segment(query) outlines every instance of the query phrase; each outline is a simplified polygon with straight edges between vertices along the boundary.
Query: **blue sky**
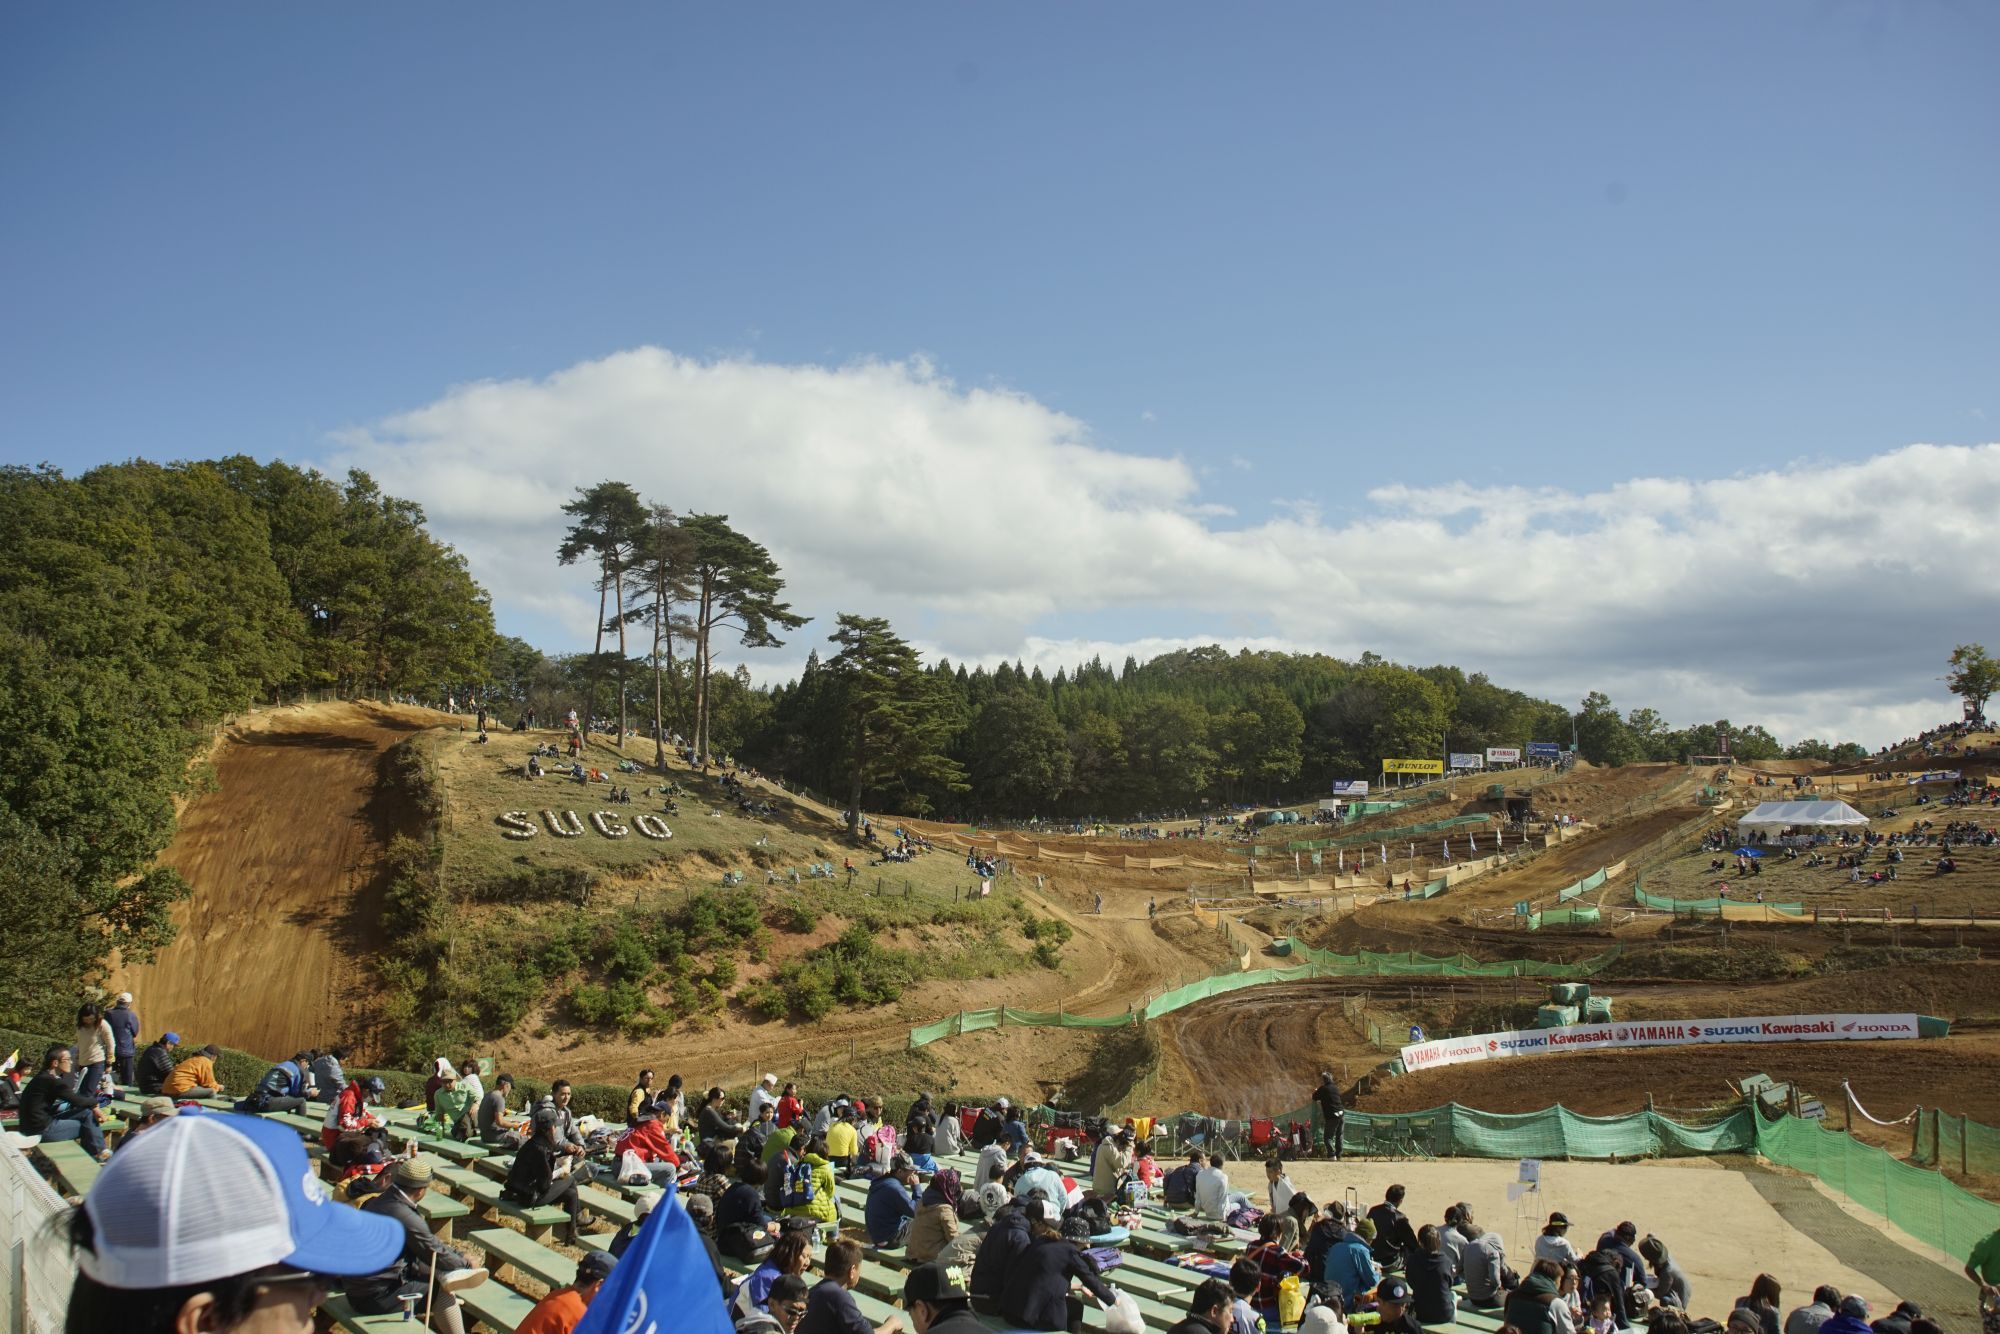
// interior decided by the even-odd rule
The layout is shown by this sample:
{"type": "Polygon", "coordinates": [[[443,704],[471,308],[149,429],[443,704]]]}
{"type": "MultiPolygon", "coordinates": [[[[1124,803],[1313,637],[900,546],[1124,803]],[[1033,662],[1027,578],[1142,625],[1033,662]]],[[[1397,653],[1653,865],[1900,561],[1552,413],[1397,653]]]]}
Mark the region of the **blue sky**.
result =
{"type": "MultiPolygon", "coordinates": [[[[1143,501],[1198,515],[1200,532],[1253,545],[1302,520],[1314,537],[1359,537],[1384,519],[1378,488],[1473,487],[1481,505],[1435,519],[1446,538],[1484,514],[1504,529],[1507,486],[1606,495],[1634,477],[1716,482],[1773,469],[1862,467],[1914,442],[1974,446],[1997,439],[1995,306],[2000,7],[1980,4],[1543,4],[1203,6],[6,6],[0,17],[0,456],[78,468],[110,459],[249,453],[336,465],[361,457],[412,490],[474,558],[494,539],[395,422],[476,381],[544,378],[646,346],[705,363],[835,367],[918,360],[960,395],[1003,389],[1063,418],[1067,440],[1107,460],[1180,461],[1185,478],[1143,501]]],[[[1299,626],[1287,600],[1177,598],[1181,585],[972,611],[913,595],[882,569],[842,572],[954,657],[1024,652],[1036,644],[1216,634],[1482,663],[1396,627],[1423,623],[1424,589],[1404,590],[1404,615],[1299,626]]],[[[1810,721],[1888,729],[1935,713],[1937,661],[1976,621],[1894,663],[1895,699],[1829,703],[1810,721]]],[[[471,437],[447,447],[461,465],[528,473],[576,440],[471,437]]],[[[724,449],[751,475],[775,462],[729,439],[669,437],[633,446],[670,491],[692,451],[724,449]]],[[[507,625],[558,647],[566,621],[507,577],[482,568],[507,625]]],[[[893,484],[934,472],[943,503],[981,503],[980,449],[965,447],[933,469],[920,448],[893,484]]],[[[1599,673],[1666,696],[1634,653],[1599,673]]],[[[1498,661],[1555,694],[1546,661],[1498,661]]],[[[985,438],[985,468],[1014,465],[1006,435],[985,438]]],[[[686,508],[754,505],[719,485],[686,508]]],[[[1992,594],[1940,603],[1991,616],[1992,594]]],[[[1464,567],[1533,560],[1527,546],[1464,567]]],[[[627,464],[581,453],[577,469],[627,464]]]]}

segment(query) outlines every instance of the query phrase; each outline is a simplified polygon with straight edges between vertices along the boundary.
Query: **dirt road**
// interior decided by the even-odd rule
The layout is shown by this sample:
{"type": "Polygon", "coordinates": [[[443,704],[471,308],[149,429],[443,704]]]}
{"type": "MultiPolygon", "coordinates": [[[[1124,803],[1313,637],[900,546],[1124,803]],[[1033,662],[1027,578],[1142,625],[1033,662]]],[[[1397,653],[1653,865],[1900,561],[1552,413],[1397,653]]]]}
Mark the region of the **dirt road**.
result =
{"type": "Polygon", "coordinates": [[[381,854],[406,817],[377,800],[377,775],[386,750],[415,731],[451,720],[430,711],[351,702],[274,709],[246,716],[228,729],[213,758],[220,787],[191,801],[162,860],[188,878],[194,895],[175,912],[181,935],[154,963],[117,969],[111,985],[134,993],[148,1038],[171,1027],[187,1038],[276,1055],[342,1038],[366,1049],[371,1003],[363,972],[376,942],[381,854]]]}

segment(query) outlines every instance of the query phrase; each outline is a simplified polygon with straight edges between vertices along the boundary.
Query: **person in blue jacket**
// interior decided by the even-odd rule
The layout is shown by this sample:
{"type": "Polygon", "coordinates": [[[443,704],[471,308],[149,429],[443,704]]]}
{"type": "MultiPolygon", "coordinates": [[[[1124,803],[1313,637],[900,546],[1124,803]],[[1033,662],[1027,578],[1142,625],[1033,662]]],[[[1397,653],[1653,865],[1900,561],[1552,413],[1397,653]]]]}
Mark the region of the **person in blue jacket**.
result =
{"type": "Polygon", "coordinates": [[[892,1160],[888,1172],[875,1179],[869,1188],[864,1211],[864,1225],[871,1242],[878,1247],[895,1247],[903,1244],[916,1211],[916,1206],[912,1193],[918,1177],[913,1161],[905,1154],[898,1153],[892,1160]]]}
{"type": "Polygon", "coordinates": [[[1369,1244],[1358,1231],[1348,1230],[1328,1249],[1321,1279],[1324,1283],[1340,1288],[1350,1311],[1360,1295],[1373,1289],[1380,1278],[1369,1244]]]}

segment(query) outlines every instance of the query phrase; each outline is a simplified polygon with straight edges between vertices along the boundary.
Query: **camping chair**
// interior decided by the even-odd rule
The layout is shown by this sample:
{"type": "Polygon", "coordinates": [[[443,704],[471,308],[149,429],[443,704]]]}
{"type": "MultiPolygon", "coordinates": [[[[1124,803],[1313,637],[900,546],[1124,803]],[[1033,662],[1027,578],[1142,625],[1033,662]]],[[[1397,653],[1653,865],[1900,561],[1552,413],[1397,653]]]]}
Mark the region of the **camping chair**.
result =
{"type": "Polygon", "coordinates": [[[1275,1122],[1267,1118],[1252,1118],[1249,1124],[1249,1145],[1252,1150],[1260,1150],[1268,1147],[1276,1141],[1275,1122]]]}

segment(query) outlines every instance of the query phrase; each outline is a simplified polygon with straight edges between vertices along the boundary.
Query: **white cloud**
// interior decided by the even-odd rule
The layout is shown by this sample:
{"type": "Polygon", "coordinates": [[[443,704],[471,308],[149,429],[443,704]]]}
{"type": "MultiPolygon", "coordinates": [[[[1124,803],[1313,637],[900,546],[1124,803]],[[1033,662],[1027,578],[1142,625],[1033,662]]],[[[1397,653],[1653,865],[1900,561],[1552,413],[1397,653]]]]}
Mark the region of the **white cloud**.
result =
{"type": "Polygon", "coordinates": [[[1291,499],[1266,521],[1228,528],[1231,510],[1202,497],[1196,470],[1183,461],[1101,449],[1085,424],[1015,391],[957,386],[923,360],[787,367],[740,357],[703,361],[643,347],[532,380],[459,386],[431,404],[337,438],[329,465],[367,467],[389,491],[421,501],[438,533],[464,550],[505,618],[533,616],[589,638],[585,576],[554,566],[563,502],[576,487],[614,476],[683,511],[721,512],[774,550],[800,609],[828,622],[839,609],[885,615],[952,658],[1075,663],[1084,644],[1113,661],[1154,646],[1221,640],[1462,665],[1523,689],[1572,701],[1596,687],[1624,706],[1652,704],[1676,720],[1757,719],[1788,736],[1837,733],[1876,743],[1937,719],[1944,704],[1940,664],[1955,642],[1978,638],[2000,603],[1990,578],[1991,516],[2000,510],[2000,446],[1908,446],[1856,463],[1803,462],[1714,480],[1643,476],[1598,491],[1460,483],[1383,485],[1339,522],[1291,499]],[[1095,615],[1162,627],[1159,639],[1051,635],[1048,625],[1095,615]]]}

